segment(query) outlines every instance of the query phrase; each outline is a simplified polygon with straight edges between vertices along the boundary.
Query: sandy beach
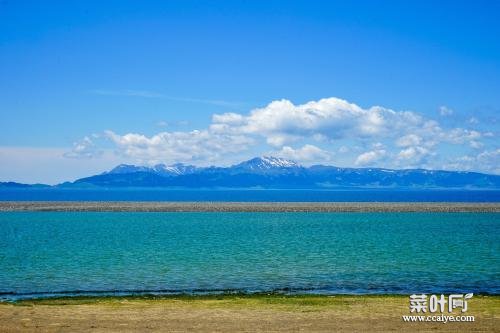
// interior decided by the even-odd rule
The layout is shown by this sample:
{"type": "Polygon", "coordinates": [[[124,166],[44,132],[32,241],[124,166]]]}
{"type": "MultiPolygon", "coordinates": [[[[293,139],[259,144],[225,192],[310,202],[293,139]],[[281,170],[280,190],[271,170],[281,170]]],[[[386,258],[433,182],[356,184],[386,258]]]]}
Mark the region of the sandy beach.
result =
{"type": "Polygon", "coordinates": [[[19,211],[48,211],[75,212],[79,211],[118,212],[496,212],[500,212],[500,203],[460,203],[454,202],[450,203],[444,202],[435,203],[429,202],[140,202],[122,201],[118,202],[92,201],[4,201],[0,203],[0,212],[19,211]]]}
{"type": "Polygon", "coordinates": [[[402,315],[409,315],[407,296],[284,296],[278,295],[230,296],[190,296],[158,298],[123,297],[97,298],[84,298],[49,300],[24,301],[13,304],[0,303],[0,332],[130,332],[134,331],[203,332],[288,332],[292,331],[321,332],[341,331],[346,332],[377,332],[400,331],[425,332],[498,332],[500,325],[500,296],[476,296],[471,300],[467,315],[475,315],[475,322],[434,323],[428,322],[410,323],[402,321],[402,315]]]}

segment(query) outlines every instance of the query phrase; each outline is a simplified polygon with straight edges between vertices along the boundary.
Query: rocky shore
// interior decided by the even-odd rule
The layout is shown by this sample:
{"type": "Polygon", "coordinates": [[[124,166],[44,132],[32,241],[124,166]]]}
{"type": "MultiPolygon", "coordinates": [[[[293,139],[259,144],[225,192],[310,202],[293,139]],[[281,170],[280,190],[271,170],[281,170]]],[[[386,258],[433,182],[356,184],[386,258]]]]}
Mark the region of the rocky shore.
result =
{"type": "Polygon", "coordinates": [[[64,201],[2,201],[0,205],[0,212],[26,211],[73,212],[165,212],[496,212],[500,212],[500,203],[452,203],[442,202],[438,203],[424,202],[134,202],[122,201],[118,202],[64,201]]]}

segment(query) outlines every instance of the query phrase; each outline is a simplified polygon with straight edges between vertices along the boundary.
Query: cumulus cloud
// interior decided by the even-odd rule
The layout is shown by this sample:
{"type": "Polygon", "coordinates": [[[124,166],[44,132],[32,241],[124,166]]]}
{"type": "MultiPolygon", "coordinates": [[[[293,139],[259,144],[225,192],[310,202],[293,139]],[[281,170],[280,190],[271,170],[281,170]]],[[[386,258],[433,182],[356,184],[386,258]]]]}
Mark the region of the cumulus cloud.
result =
{"type": "Polygon", "coordinates": [[[218,124],[239,125],[244,121],[244,117],[242,115],[235,113],[225,113],[223,114],[216,114],[212,116],[212,119],[214,123],[218,124]]]}
{"type": "Polygon", "coordinates": [[[428,156],[434,155],[430,150],[424,147],[418,146],[413,146],[401,150],[397,155],[397,161],[399,166],[406,167],[416,167],[420,166],[422,162],[425,162],[428,156]]]}
{"type": "Polygon", "coordinates": [[[387,155],[387,151],[384,149],[378,149],[366,152],[365,152],[361,154],[356,158],[355,163],[356,166],[360,166],[375,165],[383,158],[387,155]]]}
{"type": "Polygon", "coordinates": [[[477,141],[471,141],[469,144],[470,147],[475,149],[479,149],[483,147],[485,145],[481,142],[477,141]]]}
{"type": "Polygon", "coordinates": [[[479,132],[460,128],[456,128],[449,131],[444,130],[436,120],[428,119],[417,113],[409,111],[397,111],[379,106],[374,106],[366,109],[338,98],[328,98],[299,105],[295,105],[287,100],[274,101],[262,108],[255,109],[247,115],[228,113],[213,116],[212,130],[222,133],[239,133],[264,137],[267,143],[276,147],[281,147],[305,138],[311,138],[317,141],[349,139],[368,140],[394,139],[399,147],[421,145],[429,147],[444,141],[460,144],[466,141],[476,141],[481,136],[479,132]]]}
{"type": "Polygon", "coordinates": [[[422,139],[420,136],[413,134],[409,134],[397,139],[396,144],[397,146],[402,147],[406,147],[419,145],[422,141],[422,139]]]}
{"type": "Polygon", "coordinates": [[[310,137],[336,139],[346,137],[369,137],[387,134],[395,126],[401,126],[405,123],[413,123],[421,121],[418,116],[410,112],[402,112],[398,113],[386,108],[376,107],[365,109],[341,99],[335,98],[330,98],[310,102],[300,105],[295,105],[286,99],[272,102],[265,107],[253,110],[249,115],[244,117],[231,113],[213,116],[213,129],[220,131],[236,131],[242,133],[264,136],[269,144],[279,146],[292,142],[304,137],[310,137]]]}
{"type": "Polygon", "coordinates": [[[207,130],[195,130],[188,132],[162,132],[150,137],[140,134],[134,133],[130,133],[122,135],[117,134],[112,131],[106,131],[105,135],[116,145],[120,154],[132,158],[145,164],[151,164],[163,162],[207,162],[216,161],[226,155],[240,152],[246,149],[248,145],[253,143],[253,139],[240,135],[215,134],[207,130]]]}
{"type": "Polygon", "coordinates": [[[102,154],[102,150],[98,149],[91,138],[89,136],[85,136],[84,138],[78,141],[73,143],[73,148],[68,152],[66,152],[62,155],[67,158],[88,159],[101,156],[102,154]]]}
{"type": "Polygon", "coordinates": [[[322,162],[324,163],[330,160],[333,154],[321,149],[316,146],[309,144],[307,144],[302,147],[295,149],[289,146],[285,146],[280,150],[274,153],[276,156],[301,162],[322,162]]]}
{"type": "Polygon", "coordinates": [[[444,165],[444,168],[449,170],[466,171],[478,171],[478,170],[494,174],[500,174],[500,148],[496,148],[498,149],[486,150],[474,155],[472,154],[463,156],[456,158],[449,162],[444,165]]]}
{"type": "MultiPolygon", "coordinates": [[[[247,113],[230,112],[213,115],[211,122],[206,128],[192,131],[165,131],[149,136],[137,133],[118,134],[110,130],[103,135],[114,144],[119,155],[147,164],[161,162],[185,162],[201,164],[221,164],[236,156],[249,157],[261,154],[271,148],[279,156],[297,160],[336,164],[341,160],[345,166],[419,167],[428,166],[443,167],[430,157],[438,155],[451,161],[459,155],[464,155],[466,149],[473,151],[491,151],[494,134],[467,127],[473,125],[466,121],[465,127],[451,127],[414,111],[397,111],[381,106],[363,107],[338,98],[326,98],[297,105],[286,99],[274,101],[263,107],[254,109],[247,113]]],[[[93,143],[85,138],[76,144],[66,157],[86,156],[91,158],[93,143]]],[[[443,106],[439,111],[445,115],[451,115],[453,111],[443,106]]]]}
{"type": "Polygon", "coordinates": [[[453,129],[448,132],[443,136],[444,140],[454,144],[462,144],[468,142],[479,140],[482,136],[482,134],[478,131],[459,128],[454,128],[456,129],[453,129]]]}

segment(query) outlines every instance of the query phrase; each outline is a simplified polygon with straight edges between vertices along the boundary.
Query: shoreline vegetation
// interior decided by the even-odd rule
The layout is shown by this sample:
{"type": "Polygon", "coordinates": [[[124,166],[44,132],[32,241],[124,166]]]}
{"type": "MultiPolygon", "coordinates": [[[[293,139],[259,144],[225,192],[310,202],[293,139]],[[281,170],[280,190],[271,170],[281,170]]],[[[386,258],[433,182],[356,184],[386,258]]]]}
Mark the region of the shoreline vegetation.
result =
{"type": "Polygon", "coordinates": [[[50,212],[475,212],[500,213],[500,203],[496,202],[366,202],[158,202],[146,201],[142,202],[122,201],[0,201],[0,212],[32,211],[37,212],[45,211],[50,212]]]}
{"type": "Polygon", "coordinates": [[[240,331],[262,332],[267,331],[310,331],[319,332],[344,331],[352,332],[365,331],[381,332],[390,331],[496,331],[500,324],[500,296],[486,296],[474,295],[469,304],[469,309],[465,314],[475,316],[475,322],[450,322],[446,324],[439,322],[403,322],[402,315],[409,315],[409,297],[404,295],[286,295],[272,294],[230,295],[215,295],[126,296],[94,297],[76,297],[17,301],[13,303],[0,303],[0,327],[7,331],[70,331],[74,332],[93,331],[142,331],[146,330],[165,331],[229,332],[240,331]]]}

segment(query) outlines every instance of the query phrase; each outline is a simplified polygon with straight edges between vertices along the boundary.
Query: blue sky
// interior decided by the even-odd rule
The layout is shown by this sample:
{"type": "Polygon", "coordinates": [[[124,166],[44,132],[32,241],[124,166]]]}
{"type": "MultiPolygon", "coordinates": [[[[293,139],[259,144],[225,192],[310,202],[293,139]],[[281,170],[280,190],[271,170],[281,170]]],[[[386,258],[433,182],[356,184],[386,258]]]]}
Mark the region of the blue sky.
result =
{"type": "Polygon", "coordinates": [[[275,155],[294,159],[306,165],[317,163],[345,166],[406,168],[415,167],[500,173],[499,123],[500,95],[500,3],[496,1],[381,1],[340,2],[330,1],[62,1],[0,1],[0,180],[56,183],[103,171],[119,163],[149,164],[181,162],[202,165],[225,165],[257,155],[275,155]]]}

